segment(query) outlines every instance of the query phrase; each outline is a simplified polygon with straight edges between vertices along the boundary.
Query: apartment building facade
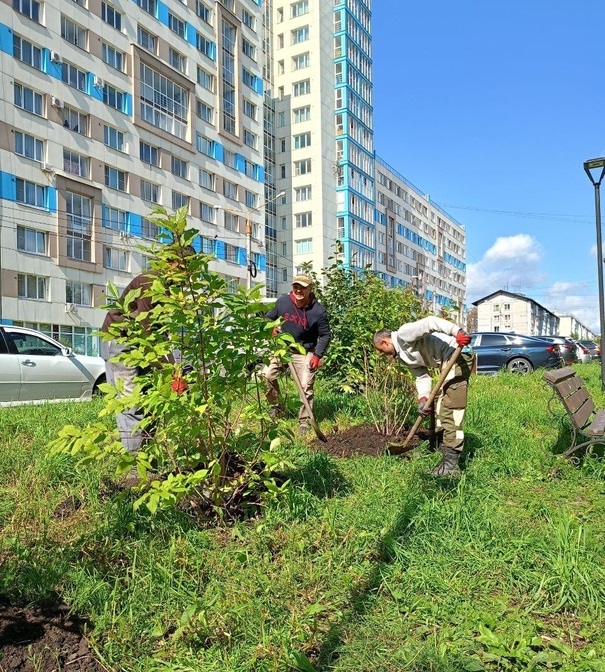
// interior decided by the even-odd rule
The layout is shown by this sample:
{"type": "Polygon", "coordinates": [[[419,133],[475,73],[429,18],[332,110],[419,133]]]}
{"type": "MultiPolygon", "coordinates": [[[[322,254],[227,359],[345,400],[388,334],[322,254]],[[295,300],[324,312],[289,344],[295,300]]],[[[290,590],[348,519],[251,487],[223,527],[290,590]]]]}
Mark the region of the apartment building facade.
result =
{"type": "Polygon", "coordinates": [[[542,336],[559,335],[559,317],[554,313],[532,299],[526,296],[503,290],[499,290],[472,303],[477,307],[477,331],[517,333],[532,336],[542,336]]]}
{"type": "Polygon", "coordinates": [[[573,335],[579,340],[595,340],[598,336],[572,314],[559,314],[559,331],[557,335],[570,337],[573,335]]]}
{"type": "Polygon", "coordinates": [[[350,268],[377,270],[390,287],[412,285],[432,309],[465,302],[465,229],[375,154],[373,130],[371,0],[0,0],[0,73],[5,84],[0,113],[5,130],[0,136],[0,321],[35,327],[90,355],[98,349],[93,333],[102,322],[108,282],[120,288],[149,265],[148,247],[159,232],[148,214],[156,203],[170,211],[187,206],[190,224],[199,230],[198,249],[215,257],[212,266],[233,284],[264,283],[270,298],[289,290],[292,277],[308,265],[319,272],[335,255],[350,268]]]}
{"type": "Polygon", "coordinates": [[[191,1],[127,0],[1,0],[0,5],[0,71],[4,84],[0,115],[4,130],[0,137],[0,321],[36,327],[85,352],[95,353],[98,341],[90,334],[101,325],[108,282],[121,287],[150,263],[142,245],[150,244],[158,232],[148,213],[156,203],[170,211],[187,206],[191,225],[199,229],[198,249],[215,255],[214,268],[234,283],[245,283],[251,262],[258,278],[264,279],[265,259],[262,202],[265,198],[262,45],[263,14],[258,0],[191,1]],[[246,232],[247,219],[252,229],[249,241],[246,232]]]}

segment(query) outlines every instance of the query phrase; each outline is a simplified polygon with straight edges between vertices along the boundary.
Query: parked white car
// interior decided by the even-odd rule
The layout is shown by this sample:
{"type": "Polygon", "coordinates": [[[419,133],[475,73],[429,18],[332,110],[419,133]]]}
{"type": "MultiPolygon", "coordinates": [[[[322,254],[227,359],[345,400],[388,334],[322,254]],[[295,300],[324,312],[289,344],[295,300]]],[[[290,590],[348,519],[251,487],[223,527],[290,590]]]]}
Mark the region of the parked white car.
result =
{"type": "Polygon", "coordinates": [[[79,355],[48,336],[35,330],[22,327],[3,325],[0,328],[0,406],[12,406],[69,400],[80,401],[90,400],[93,394],[101,383],[105,382],[105,361],[100,357],[79,355]]]}
{"type": "Polygon", "coordinates": [[[576,345],[577,352],[578,362],[584,364],[588,363],[592,360],[592,356],[590,350],[584,345],[580,341],[575,341],[576,345]]]}

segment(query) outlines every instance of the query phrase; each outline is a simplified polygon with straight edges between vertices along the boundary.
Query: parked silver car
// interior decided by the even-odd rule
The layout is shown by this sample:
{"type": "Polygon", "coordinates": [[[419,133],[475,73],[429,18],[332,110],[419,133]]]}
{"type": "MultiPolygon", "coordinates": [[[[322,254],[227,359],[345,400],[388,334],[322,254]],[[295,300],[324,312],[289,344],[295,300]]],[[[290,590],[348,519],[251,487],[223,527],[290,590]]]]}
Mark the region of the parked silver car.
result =
{"type": "Polygon", "coordinates": [[[579,341],[575,341],[577,354],[578,358],[578,362],[584,364],[589,363],[592,359],[592,357],[589,349],[579,341]]]}
{"type": "Polygon", "coordinates": [[[11,406],[68,400],[82,401],[89,400],[100,384],[105,382],[105,363],[102,358],[75,354],[72,350],[39,331],[22,327],[4,325],[0,327],[0,406],[11,406]]]}
{"type": "Polygon", "coordinates": [[[588,349],[591,355],[592,359],[601,359],[601,350],[598,344],[593,341],[589,340],[579,340],[578,342],[588,349]]]}

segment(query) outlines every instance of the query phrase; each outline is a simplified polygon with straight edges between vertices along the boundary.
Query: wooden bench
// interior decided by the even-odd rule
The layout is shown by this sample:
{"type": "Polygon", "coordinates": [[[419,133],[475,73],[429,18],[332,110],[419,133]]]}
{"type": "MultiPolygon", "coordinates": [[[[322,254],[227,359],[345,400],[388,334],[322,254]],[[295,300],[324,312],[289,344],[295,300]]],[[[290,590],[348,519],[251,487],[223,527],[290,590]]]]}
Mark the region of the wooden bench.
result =
{"type": "Polygon", "coordinates": [[[562,454],[568,457],[581,448],[587,448],[596,444],[605,444],[605,409],[597,410],[583,381],[577,374],[576,370],[570,367],[553,370],[543,373],[543,379],[553,388],[553,396],[549,403],[549,410],[556,416],[560,415],[553,410],[551,402],[557,399],[563,404],[570,422],[572,434],[572,445],[562,454]]]}

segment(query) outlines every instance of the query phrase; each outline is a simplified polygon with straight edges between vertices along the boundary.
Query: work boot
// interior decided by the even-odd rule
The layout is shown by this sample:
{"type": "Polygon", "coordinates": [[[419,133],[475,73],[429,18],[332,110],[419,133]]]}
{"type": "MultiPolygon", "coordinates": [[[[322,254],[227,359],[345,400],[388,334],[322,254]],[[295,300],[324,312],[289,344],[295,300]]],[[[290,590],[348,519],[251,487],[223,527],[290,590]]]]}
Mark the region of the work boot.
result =
{"type": "Polygon", "coordinates": [[[311,427],[309,423],[305,421],[301,421],[299,425],[298,432],[300,436],[304,436],[310,433],[311,429],[311,427]]]}
{"type": "Polygon", "coordinates": [[[460,452],[448,447],[442,447],[442,461],[435,469],[431,471],[431,475],[438,477],[452,476],[459,477],[460,475],[459,462],[460,452]]]}

